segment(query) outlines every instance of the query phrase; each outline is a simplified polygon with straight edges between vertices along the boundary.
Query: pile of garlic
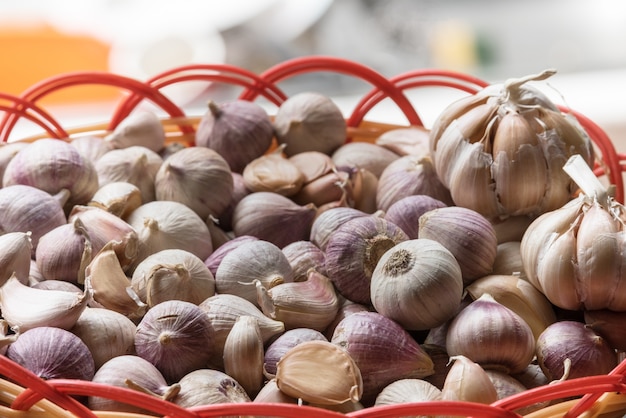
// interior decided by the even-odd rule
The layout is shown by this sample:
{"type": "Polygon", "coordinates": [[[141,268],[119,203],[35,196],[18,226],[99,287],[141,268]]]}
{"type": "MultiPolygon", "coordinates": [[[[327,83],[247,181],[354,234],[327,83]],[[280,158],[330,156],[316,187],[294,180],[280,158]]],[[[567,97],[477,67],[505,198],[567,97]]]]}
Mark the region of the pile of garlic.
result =
{"type": "MultiPolygon", "coordinates": [[[[520,250],[522,238],[528,254],[531,238],[524,235],[527,226],[574,200],[575,183],[560,169],[572,154],[581,154],[587,166],[594,162],[593,146],[586,134],[528,82],[551,76],[549,72],[489,87],[446,108],[431,131],[416,127],[391,129],[372,142],[346,142],[346,120],[331,99],[315,93],[297,94],[283,103],[272,120],[257,104],[243,101],[212,103],[197,128],[196,146],[185,148],[168,142],[161,121],[150,111],[137,110],[105,137],[78,136],[66,141],[43,138],[32,143],[14,142],[0,146],[0,248],[0,306],[4,336],[3,353],[44,378],[79,378],[140,390],[185,407],[230,402],[299,402],[344,412],[384,404],[444,399],[491,403],[506,396],[576,374],[608,373],[617,363],[617,350],[589,325],[583,347],[602,347],[592,366],[573,353],[565,363],[542,361],[571,347],[538,345],[560,315],[584,323],[579,305],[561,306],[538,285],[533,262],[520,250]]],[[[118,400],[90,397],[87,402],[91,409],[146,412],[118,400]]]]}

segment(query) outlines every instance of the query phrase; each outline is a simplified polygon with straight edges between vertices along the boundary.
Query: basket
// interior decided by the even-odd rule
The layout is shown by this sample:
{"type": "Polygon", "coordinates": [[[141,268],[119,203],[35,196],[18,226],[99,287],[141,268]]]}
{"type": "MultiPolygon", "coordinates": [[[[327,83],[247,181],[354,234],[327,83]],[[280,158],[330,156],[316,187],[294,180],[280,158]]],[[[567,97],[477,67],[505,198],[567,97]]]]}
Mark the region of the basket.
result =
{"type": "MultiPolygon", "coordinates": [[[[62,74],[37,83],[18,96],[0,93],[0,109],[4,114],[0,122],[0,142],[13,141],[12,133],[18,120],[23,119],[39,126],[41,133],[18,140],[31,141],[46,137],[66,140],[81,135],[93,135],[102,137],[111,131],[143,101],[151,102],[166,113],[161,119],[168,142],[194,146],[195,129],[202,116],[189,114],[160,91],[171,84],[200,80],[212,83],[224,83],[242,88],[238,98],[251,101],[261,97],[277,107],[288,98],[278,85],[282,80],[304,73],[326,71],[359,78],[372,86],[347,117],[348,141],[372,141],[384,132],[401,127],[423,127],[422,119],[405,94],[406,90],[427,87],[453,89],[472,94],[489,84],[484,81],[466,74],[443,70],[421,69],[387,78],[367,66],[341,58],[322,56],[309,56],[283,62],[258,75],[239,67],[223,64],[189,65],[171,69],[144,82],[123,76],[104,72],[81,72],[62,74]],[[124,90],[127,94],[116,106],[111,118],[103,123],[71,128],[64,127],[37,102],[58,90],[86,84],[96,84],[124,90]],[[366,120],[368,113],[385,98],[391,100],[407,120],[406,125],[389,124],[366,120]]],[[[556,382],[507,397],[490,405],[458,401],[416,402],[389,406],[375,406],[348,413],[342,413],[306,405],[258,403],[254,402],[210,405],[185,409],[174,404],[134,390],[109,386],[87,381],[60,379],[45,381],[4,356],[0,356],[0,416],[32,418],[47,417],[80,418],[84,417],[139,418],[157,415],[175,418],[219,417],[224,416],[325,417],[375,418],[426,415],[490,417],[522,417],[516,410],[550,400],[549,405],[524,416],[535,418],[562,417],[607,417],[622,416],[626,410],[626,360],[621,362],[611,373],[556,382]],[[96,396],[117,400],[149,411],[152,415],[135,414],[90,410],[78,400],[82,396],[96,396]]],[[[626,168],[626,155],[617,153],[611,141],[601,128],[585,116],[569,108],[559,107],[562,111],[574,115],[588,133],[598,151],[594,169],[595,174],[615,186],[615,199],[624,202],[623,172],[626,168]]]]}

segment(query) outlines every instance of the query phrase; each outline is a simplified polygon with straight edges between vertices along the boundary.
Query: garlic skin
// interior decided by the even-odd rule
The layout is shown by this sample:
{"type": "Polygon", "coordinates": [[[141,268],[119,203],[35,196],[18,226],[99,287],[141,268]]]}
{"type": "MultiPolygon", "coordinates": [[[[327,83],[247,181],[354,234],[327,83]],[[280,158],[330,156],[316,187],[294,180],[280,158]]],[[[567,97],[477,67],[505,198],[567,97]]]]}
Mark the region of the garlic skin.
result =
{"type": "Polygon", "coordinates": [[[136,329],[136,325],[127,317],[117,312],[108,309],[100,308],[91,308],[87,307],[81,314],[75,324],[69,331],[80,338],[89,349],[93,357],[95,368],[96,371],[106,362],[112,358],[121,355],[134,354],[134,341],[136,329]]]}
{"type": "Polygon", "coordinates": [[[264,382],[263,365],[264,361],[264,345],[257,317],[243,315],[238,318],[229,333],[225,341],[223,358],[225,372],[239,383],[243,387],[250,398],[254,398],[258,393],[262,387],[264,382]]]}
{"type": "Polygon", "coordinates": [[[304,176],[297,166],[287,158],[283,156],[284,143],[275,150],[253,160],[247,164],[242,173],[245,187],[252,192],[260,192],[258,191],[273,192],[288,197],[293,196],[299,192],[304,183],[304,176]]]}
{"type": "Polygon", "coordinates": [[[147,257],[137,266],[132,275],[131,286],[142,301],[146,303],[149,308],[161,302],[174,299],[186,301],[197,305],[215,293],[215,280],[211,272],[201,259],[188,251],[176,249],[169,249],[160,251],[147,257]]]}
{"type": "Polygon", "coordinates": [[[274,133],[274,129],[270,118],[266,111],[256,103],[244,100],[234,100],[218,104],[212,101],[208,101],[208,110],[202,117],[196,131],[195,145],[199,147],[207,147],[215,151],[224,158],[233,172],[241,173],[247,164],[256,158],[261,156],[270,148],[274,133]]]}
{"type": "Polygon", "coordinates": [[[436,170],[441,182],[449,189],[456,205],[475,210],[489,219],[520,215],[529,215],[533,217],[560,207],[570,199],[573,186],[571,179],[562,170],[564,163],[572,154],[581,154],[588,165],[593,167],[594,153],[590,138],[572,117],[564,114],[538,89],[528,82],[544,80],[554,74],[554,70],[547,70],[541,73],[488,86],[477,93],[454,102],[439,115],[431,130],[430,148],[436,170]]]}
{"type": "Polygon", "coordinates": [[[351,401],[358,402],[363,394],[363,379],[358,366],[349,353],[338,346],[327,341],[312,340],[301,343],[287,351],[277,363],[276,382],[279,389],[289,396],[302,399],[307,402],[323,405],[336,405],[351,401]]]}
{"type": "Polygon", "coordinates": [[[90,300],[90,293],[87,289],[81,293],[38,289],[30,287],[21,283],[14,274],[0,287],[0,307],[2,311],[2,316],[12,328],[23,332],[29,329],[44,326],[61,328],[66,330],[72,328],[90,300]]]}
{"type": "Polygon", "coordinates": [[[339,147],[331,156],[334,164],[338,167],[357,167],[365,169],[372,173],[376,178],[380,178],[385,168],[401,156],[381,146],[367,142],[348,142],[339,147]]]}
{"type": "Polygon", "coordinates": [[[418,231],[419,237],[438,241],[454,255],[458,262],[462,273],[464,285],[467,285],[478,278],[488,274],[492,271],[497,251],[497,238],[492,224],[481,214],[471,209],[454,206],[449,206],[430,210],[419,217],[419,226],[418,231]]]}
{"type": "Polygon", "coordinates": [[[386,386],[392,382],[404,378],[421,378],[434,374],[433,361],[407,331],[394,321],[376,312],[358,312],[347,316],[338,324],[330,341],[345,350],[353,358],[363,377],[363,393],[362,402],[366,407],[373,404],[378,393],[386,386]]]}
{"type": "Polygon", "coordinates": [[[184,204],[197,213],[200,218],[206,219],[210,216],[219,217],[230,203],[233,190],[233,179],[229,165],[224,158],[214,150],[203,147],[187,147],[173,154],[165,160],[157,172],[155,178],[155,196],[157,200],[163,200],[176,201],[184,204]]]}
{"type": "Polygon", "coordinates": [[[113,148],[120,149],[127,148],[133,146],[142,146],[155,152],[159,152],[164,148],[166,140],[165,130],[158,116],[153,112],[148,110],[140,109],[130,114],[117,125],[111,133],[105,136],[104,141],[110,144],[113,148]]]}
{"type": "Polygon", "coordinates": [[[95,166],[100,187],[109,183],[122,181],[133,184],[140,189],[142,202],[146,203],[156,200],[154,183],[156,175],[163,161],[162,157],[157,153],[143,146],[131,146],[123,149],[114,149],[106,153],[96,161],[95,166]]]}
{"type": "Polygon", "coordinates": [[[32,241],[30,232],[11,232],[0,235],[0,247],[2,251],[0,254],[0,287],[13,275],[23,284],[27,285],[29,282],[29,277],[31,264],[32,241]]]}
{"type": "Polygon", "coordinates": [[[103,209],[120,218],[124,218],[142,204],[141,193],[138,187],[128,182],[113,182],[102,186],[97,190],[88,204],[88,206],[94,206],[103,209]]]}
{"type": "Polygon", "coordinates": [[[94,377],[95,371],[94,360],[89,349],[80,338],[67,330],[51,326],[40,326],[20,333],[16,340],[7,347],[6,357],[19,364],[39,377],[46,380],[53,379],[77,379],[90,381],[94,377]]]}
{"type": "Polygon", "coordinates": [[[465,401],[490,404],[498,400],[496,388],[484,369],[478,364],[463,355],[457,355],[450,358],[454,361],[446,377],[442,391],[442,400],[465,401]]]}
{"type": "Polygon", "coordinates": [[[303,342],[315,340],[322,341],[329,341],[321,332],[308,328],[294,328],[284,332],[271,342],[264,353],[264,371],[267,376],[275,376],[277,368],[277,363],[290,349],[303,342]]]}
{"type": "Polygon", "coordinates": [[[197,406],[232,403],[237,403],[252,402],[243,387],[237,381],[227,374],[217,370],[209,369],[199,369],[191,372],[182,377],[179,382],[180,390],[176,396],[171,399],[172,402],[184,408],[191,408],[197,406]]]}
{"type": "Polygon", "coordinates": [[[277,110],[273,122],[276,138],[280,144],[286,144],[285,152],[289,157],[303,152],[316,151],[330,155],[346,141],[346,122],[340,108],[327,96],[314,92],[302,92],[293,95],[283,102],[277,110]]]}
{"type": "Polygon", "coordinates": [[[325,266],[327,274],[341,295],[357,303],[367,304],[371,303],[370,290],[370,283],[372,274],[383,254],[398,243],[408,240],[408,236],[397,226],[379,217],[371,215],[363,217],[358,217],[342,224],[330,237],[325,252],[325,266]]]}
{"type": "Polygon", "coordinates": [[[370,288],[371,300],[376,311],[397,322],[408,330],[427,330],[441,325],[453,317],[459,309],[463,295],[463,283],[460,266],[451,252],[438,242],[426,239],[415,239],[399,243],[382,255],[372,274],[370,288]]]}
{"type": "Polygon", "coordinates": [[[531,328],[520,316],[510,309],[496,301],[491,295],[485,293],[460,311],[449,325],[446,337],[446,350],[450,356],[462,355],[479,364],[484,368],[495,368],[511,373],[520,372],[530,364],[535,354],[535,339],[531,328]]]}
{"type": "Polygon", "coordinates": [[[99,187],[98,176],[94,165],[80,154],[75,148],[65,141],[45,138],[35,141],[18,152],[11,160],[5,170],[2,183],[3,187],[19,184],[32,186],[54,195],[64,189],[69,191],[69,197],[64,206],[65,213],[69,211],[74,205],[87,203],[99,187]]]}
{"type": "Polygon", "coordinates": [[[185,301],[169,300],[153,306],[143,317],[137,326],[137,331],[135,337],[135,350],[137,355],[149,361],[157,367],[167,381],[171,383],[179,380],[186,374],[194,370],[205,366],[213,355],[211,327],[209,319],[198,306],[185,301]]]}
{"type": "MultiPolygon", "coordinates": [[[[442,391],[427,381],[420,379],[401,379],[391,383],[381,390],[375,401],[374,406],[391,405],[414,402],[429,402],[442,400],[442,391]]],[[[414,417],[422,417],[421,415],[414,417]]]]}
{"type": "Polygon", "coordinates": [[[59,196],[55,197],[44,191],[32,186],[18,184],[0,188],[0,223],[0,233],[17,232],[30,232],[33,249],[33,254],[38,244],[40,237],[51,230],[66,223],[67,219],[63,209],[65,202],[58,199],[63,197],[67,198],[70,193],[66,190],[60,192],[59,196]]]}
{"type": "Polygon", "coordinates": [[[217,269],[215,277],[216,292],[222,294],[233,294],[241,297],[258,306],[257,291],[254,284],[255,280],[259,281],[263,287],[270,289],[281,283],[293,282],[293,271],[288,260],[280,248],[270,242],[261,239],[241,244],[227,254],[222,260],[217,269]]]}

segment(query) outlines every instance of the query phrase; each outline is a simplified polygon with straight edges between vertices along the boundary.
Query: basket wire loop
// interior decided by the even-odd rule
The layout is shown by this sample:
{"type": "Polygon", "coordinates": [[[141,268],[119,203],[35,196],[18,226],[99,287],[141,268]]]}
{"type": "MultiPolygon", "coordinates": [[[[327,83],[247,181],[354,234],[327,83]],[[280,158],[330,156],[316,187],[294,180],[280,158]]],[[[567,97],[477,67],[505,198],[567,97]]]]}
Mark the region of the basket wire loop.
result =
{"type": "MultiPolygon", "coordinates": [[[[168,113],[169,116],[175,118],[180,117],[184,117],[185,113],[175,104],[160,92],[140,81],[128,77],[106,72],[92,71],[86,71],[82,72],[73,72],[51,77],[37,83],[22,93],[20,97],[25,100],[33,103],[53,92],[66,87],[89,84],[96,84],[113,86],[140,93],[146,98],[150,100],[168,113]]],[[[4,135],[0,140],[7,141],[8,136],[14,127],[17,120],[16,113],[7,113],[0,122],[0,131],[4,131],[4,135]]],[[[18,103],[14,106],[20,110],[23,106],[18,103]]]]}
{"type": "Polygon", "coordinates": [[[55,138],[62,138],[66,136],[66,133],[61,125],[46,111],[32,102],[24,99],[18,96],[0,92],[0,99],[8,101],[13,103],[13,106],[3,105],[0,108],[3,112],[11,112],[15,110],[19,116],[24,118],[40,126],[51,136],[55,138]]]}
{"type": "MultiPolygon", "coordinates": [[[[276,83],[287,78],[308,72],[321,71],[328,71],[350,75],[360,78],[368,82],[377,87],[393,100],[403,113],[411,125],[423,126],[421,119],[413,106],[405,95],[387,78],[372,68],[356,62],[340,58],[328,56],[311,56],[309,57],[303,57],[287,60],[274,66],[263,72],[260,76],[265,82],[272,83],[276,83]]],[[[258,94],[256,90],[248,89],[239,97],[248,100],[254,100],[258,94]]]]}
{"type": "MultiPolygon", "coordinates": [[[[188,81],[213,81],[242,86],[249,90],[253,90],[258,94],[264,96],[277,107],[288,98],[285,93],[272,83],[268,83],[256,74],[236,66],[225,64],[194,64],[176,67],[161,73],[147,80],[147,84],[159,90],[169,85],[176,83],[188,81]]],[[[143,98],[136,93],[127,97],[118,107],[114,113],[111,123],[115,126],[133,110],[143,98]]]]}
{"type": "Polygon", "coordinates": [[[391,405],[378,406],[351,412],[345,415],[351,418],[394,418],[408,416],[414,416],[417,414],[425,416],[471,416],[482,418],[494,417],[495,418],[520,418],[521,416],[515,412],[490,405],[473,402],[463,401],[448,401],[440,400],[436,401],[415,402],[391,405]]]}

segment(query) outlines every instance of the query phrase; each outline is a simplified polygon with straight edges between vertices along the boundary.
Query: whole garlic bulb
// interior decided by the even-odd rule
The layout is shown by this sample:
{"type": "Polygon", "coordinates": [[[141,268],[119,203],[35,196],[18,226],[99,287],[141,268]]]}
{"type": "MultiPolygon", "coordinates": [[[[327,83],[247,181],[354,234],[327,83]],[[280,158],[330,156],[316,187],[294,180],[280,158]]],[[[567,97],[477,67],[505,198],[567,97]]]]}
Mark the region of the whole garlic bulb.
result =
{"type": "Polygon", "coordinates": [[[572,154],[581,154],[588,165],[593,166],[594,156],[591,140],[574,119],[564,114],[540,91],[527,82],[543,80],[554,74],[552,69],[542,73],[491,85],[475,94],[452,103],[436,120],[431,130],[430,148],[436,171],[441,181],[450,191],[455,205],[473,209],[490,219],[519,215],[527,215],[533,217],[558,208],[570,200],[574,186],[571,180],[562,170],[563,165],[572,154]]]}
{"type": "Polygon", "coordinates": [[[161,151],[165,147],[166,137],[164,128],[158,116],[152,111],[143,109],[132,113],[118,124],[113,131],[104,138],[105,142],[110,144],[115,148],[127,148],[131,146],[142,146],[157,152],[161,151]]]}

